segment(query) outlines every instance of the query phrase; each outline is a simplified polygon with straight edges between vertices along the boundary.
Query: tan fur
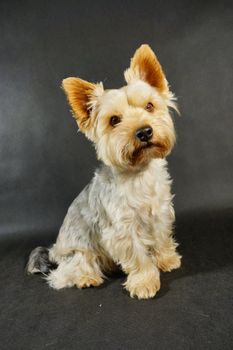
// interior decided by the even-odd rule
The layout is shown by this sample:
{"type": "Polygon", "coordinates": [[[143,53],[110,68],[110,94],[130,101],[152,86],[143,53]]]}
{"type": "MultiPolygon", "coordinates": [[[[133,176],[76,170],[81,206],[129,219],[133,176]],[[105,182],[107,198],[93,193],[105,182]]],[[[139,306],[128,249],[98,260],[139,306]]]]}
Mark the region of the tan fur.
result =
{"type": "Polygon", "coordinates": [[[130,168],[136,170],[140,167],[147,165],[151,158],[163,158],[169,154],[175,142],[175,134],[173,125],[166,102],[162,94],[143,81],[139,80],[118,90],[114,90],[106,91],[101,98],[97,111],[94,109],[92,112],[92,118],[96,120],[96,129],[97,143],[96,141],[97,155],[108,165],[113,165],[128,171],[130,168]],[[154,133],[151,142],[151,148],[143,148],[141,143],[135,137],[135,130],[145,125],[149,125],[153,127],[154,133]],[[112,115],[117,115],[122,117],[122,121],[114,128],[110,127],[110,119],[112,115]],[[155,109],[151,112],[146,111],[146,106],[148,102],[153,102],[155,109]]]}
{"type": "Polygon", "coordinates": [[[166,79],[161,66],[156,56],[149,46],[145,44],[139,47],[136,51],[131,61],[131,64],[129,70],[125,72],[126,82],[130,83],[132,79],[135,79],[135,76],[147,82],[152,86],[155,87],[162,92],[168,91],[168,88],[166,79]]]}
{"type": "Polygon", "coordinates": [[[175,254],[169,256],[163,255],[163,252],[162,252],[158,255],[157,256],[157,264],[158,268],[165,272],[169,272],[180,267],[181,266],[181,262],[180,257],[175,254]]]}
{"type": "Polygon", "coordinates": [[[146,299],[154,297],[156,293],[160,288],[160,282],[159,273],[157,269],[153,265],[149,263],[144,269],[140,271],[141,267],[142,266],[138,266],[138,271],[137,269],[135,273],[130,273],[124,285],[127,291],[129,291],[131,297],[136,297],[139,299],[146,299]]]}
{"type": "Polygon", "coordinates": [[[88,104],[92,95],[93,95],[96,85],[79,78],[71,77],[63,80],[62,86],[67,96],[70,105],[80,128],[80,129],[84,130],[90,127],[90,109],[88,108],[88,104]]]}

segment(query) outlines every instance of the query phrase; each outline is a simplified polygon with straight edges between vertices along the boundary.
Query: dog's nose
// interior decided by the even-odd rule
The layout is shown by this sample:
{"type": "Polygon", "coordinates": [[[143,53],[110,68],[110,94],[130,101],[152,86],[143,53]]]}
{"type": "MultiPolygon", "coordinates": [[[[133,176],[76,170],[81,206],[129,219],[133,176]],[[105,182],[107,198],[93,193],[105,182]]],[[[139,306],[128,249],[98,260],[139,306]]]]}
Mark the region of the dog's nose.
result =
{"type": "Polygon", "coordinates": [[[149,126],[145,126],[141,128],[136,130],[136,136],[140,141],[145,142],[149,141],[152,137],[153,133],[153,129],[149,126]]]}

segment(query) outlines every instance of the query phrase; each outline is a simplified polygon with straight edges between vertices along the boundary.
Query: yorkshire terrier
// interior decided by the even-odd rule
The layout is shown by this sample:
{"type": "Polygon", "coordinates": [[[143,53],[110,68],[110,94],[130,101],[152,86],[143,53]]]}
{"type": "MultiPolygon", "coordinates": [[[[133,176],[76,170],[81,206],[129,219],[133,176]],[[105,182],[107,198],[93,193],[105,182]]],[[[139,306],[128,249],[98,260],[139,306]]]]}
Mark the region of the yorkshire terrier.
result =
{"type": "Polygon", "coordinates": [[[177,244],[174,239],[172,230],[175,216],[172,201],[173,196],[170,191],[171,183],[165,158],[170,152],[175,142],[175,134],[173,122],[169,112],[171,108],[177,110],[174,95],[170,90],[162,68],[155,54],[148,45],[143,45],[136,50],[129,67],[124,74],[127,85],[119,89],[105,90],[102,83],[95,84],[75,77],[64,79],[62,85],[80,130],[94,143],[98,158],[104,164],[96,171],[92,180],[72,203],[61,227],[56,243],[49,248],[38,247],[31,252],[27,266],[28,273],[43,272],[50,286],[55,289],[75,286],[81,288],[101,285],[108,274],[119,266],[127,276],[124,286],[131,296],[140,299],[152,298],[160,288],[160,271],[170,271],[180,267],[181,257],[176,250],[177,244]]]}

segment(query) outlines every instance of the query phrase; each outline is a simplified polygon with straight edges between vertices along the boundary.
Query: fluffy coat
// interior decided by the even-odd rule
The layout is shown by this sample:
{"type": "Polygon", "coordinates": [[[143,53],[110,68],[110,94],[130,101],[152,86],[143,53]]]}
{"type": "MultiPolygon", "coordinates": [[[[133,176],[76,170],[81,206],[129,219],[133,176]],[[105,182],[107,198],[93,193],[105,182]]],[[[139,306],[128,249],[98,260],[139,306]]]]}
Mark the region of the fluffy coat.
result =
{"type": "MultiPolygon", "coordinates": [[[[104,164],[97,170],[93,179],[73,202],[70,207],[61,228],[56,242],[48,251],[48,261],[57,265],[56,269],[48,269],[47,280],[50,286],[56,289],[74,286],[80,288],[99,285],[104,282],[105,275],[119,266],[128,275],[124,285],[132,297],[136,296],[140,299],[153,297],[160,288],[160,270],[169,271],[179,267],[181,258],[176,251],[177,244],[173,237],[172,228],[175,217],[172,202],[171,183],[165,158],[170,152],[175,142],[175,133],[172,119],[169,111],[170,107],[176,108],[173,95],[170,91],[163,71],[155,55],[148,45],[142,45],[136,52],[125,74],[127,85],[119,89],[105,90],[102,83],[95,84],[76,78],[68,78],[63,81],[63,86],[80,129],[95,145],[98,157],[104,164]]],[[[29,273],[45,271],[44,265],[38,268],[41,251],[40,246],[31,253],[27,267],[29,273]]]]}

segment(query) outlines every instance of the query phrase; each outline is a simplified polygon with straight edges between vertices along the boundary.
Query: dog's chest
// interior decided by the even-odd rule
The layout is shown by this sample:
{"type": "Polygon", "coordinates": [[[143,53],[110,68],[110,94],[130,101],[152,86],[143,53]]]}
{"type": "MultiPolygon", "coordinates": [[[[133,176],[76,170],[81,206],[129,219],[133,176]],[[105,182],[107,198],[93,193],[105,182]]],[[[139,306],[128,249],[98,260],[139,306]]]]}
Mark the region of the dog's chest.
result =
{"type": "Polygon", "coordinates": [[[142,221],[146,221],[154,220],[162,215],[163,212],[168,210],[172,197],[170,193],[170,179],[165,167],[167,162],[160,160],[151,165],[147,172],[144,173],[137,177],[127,177],[114,182],[113,178],[107,184],[102,183],[102,187],[103,191],[101,200],[106,210],[111,221],[120,221],[124,222],[133,220],[142,221]]]}
{"type": "Polygon", "coordinates": [[[122,191],[119,196],[119,203],[122,203],[121,209],[121,215],[124,217],[128,213],[137,219],[143,218],[144,220],[147,216],[148,219],[156,217],[160,215],[160,210],[163,206],[163,204],[166,199],[166,190],[163,183],[158,182],[155,178],[149,178],[146,182],[144,178],[142,181],[136,181],[132,183],[127,185],[122,191]]]}

